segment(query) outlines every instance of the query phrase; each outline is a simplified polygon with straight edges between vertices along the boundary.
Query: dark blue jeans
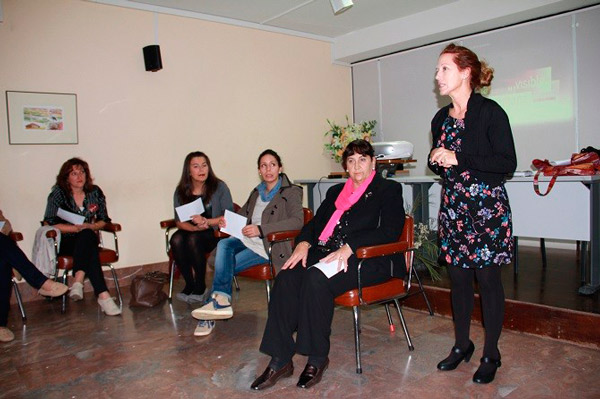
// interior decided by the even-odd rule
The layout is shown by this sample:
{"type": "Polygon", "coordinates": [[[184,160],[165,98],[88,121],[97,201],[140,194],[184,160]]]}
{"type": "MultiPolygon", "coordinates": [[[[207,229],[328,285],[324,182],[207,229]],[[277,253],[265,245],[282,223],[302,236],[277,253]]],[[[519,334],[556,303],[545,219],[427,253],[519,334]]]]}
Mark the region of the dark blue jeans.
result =
{"type": "Polygon", "coordinates": [[[10,298],[12,291],[12,268],[16,269],[31,286],[38,289],[42,286],[47,279],[29,260],[15,242],[4,234],[0,234],[0,327],[5,327],[7,324],[8,313],[10,305],[10,298]]]}

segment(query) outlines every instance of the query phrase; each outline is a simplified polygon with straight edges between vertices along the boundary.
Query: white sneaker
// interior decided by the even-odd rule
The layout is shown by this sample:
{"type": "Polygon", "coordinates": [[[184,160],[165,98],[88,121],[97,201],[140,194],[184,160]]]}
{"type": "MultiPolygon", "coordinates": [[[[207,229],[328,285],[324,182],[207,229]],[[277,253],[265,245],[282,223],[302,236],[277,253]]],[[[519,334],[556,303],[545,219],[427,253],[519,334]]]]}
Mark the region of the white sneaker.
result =
{"type": "Polygon", "coordinates": [[[221,295],[214,293],[212,297],[207,304],[199,308],[192,311],[192,317],[199,320],[207,320],[228,319],[233,317],[233,311],[229,299],[221,295]]]}
{"type": "Polygon", "coordinates": [[[110,298],[102,299],[98,298],[98,303],[105,314],[109,316],[113,316],[120,315],[121,313],[121,309],[117,306],[112,297],[108,297],[110,298]]]}
{"type": "Polygon", "coordinates": [[[216,322],[213,320],[200,320],[194,332],[194,336],[206,336],[210,334],[213,330],[215,326],[216,322]]]}
{"type": "Polygon", "coordinates": [[[83,298],[83,284],[78,282],[76,282],[71,286],[69,296],[72,300],[77,301],[82,300],[83,298]]]}

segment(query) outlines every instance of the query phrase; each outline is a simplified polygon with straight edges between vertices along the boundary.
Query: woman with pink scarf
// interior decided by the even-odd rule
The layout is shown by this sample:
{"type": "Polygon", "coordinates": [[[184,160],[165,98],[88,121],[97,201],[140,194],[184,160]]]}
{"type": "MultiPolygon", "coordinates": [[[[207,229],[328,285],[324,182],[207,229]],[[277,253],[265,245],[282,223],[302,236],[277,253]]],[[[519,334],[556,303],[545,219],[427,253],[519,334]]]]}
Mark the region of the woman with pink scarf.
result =
{"type": "MultiPolygon", "coordinates": [[[[342,163],[350,178],[344,183],[332,187],[312,220],[302,230],[296,241],[296,248],[277,276],[271,297],[267,322],[260,349],[264,353],[271,355],[271,361],[263,373],[251,385],[252,390],[260,390],[273,386],[279,379],[291,376],[293,372],[293,355],[297,353],[308,356],[308,361],[296,385],[301,388],[308,388],[318,383],[329,364],[330,334],[334,308],[334,299],[339,295],[358,286],[358,261],[354,252],[360,247],[391,243],[397,241],[403,229],[405,214],[403,206],[402,187],[399,183],[381,178],[375,171],[376,162],[372,145],[364,140],[354,140],[344,150],[342,163]],[[295,341],[293,333],[297,332],[295,341]]],[[[406,270],[404,258],[399,255],[368,260],[363,263],[361,271],[361,285],[368,286],[384,282],[391,277],[404,277],[406,270]]]]}

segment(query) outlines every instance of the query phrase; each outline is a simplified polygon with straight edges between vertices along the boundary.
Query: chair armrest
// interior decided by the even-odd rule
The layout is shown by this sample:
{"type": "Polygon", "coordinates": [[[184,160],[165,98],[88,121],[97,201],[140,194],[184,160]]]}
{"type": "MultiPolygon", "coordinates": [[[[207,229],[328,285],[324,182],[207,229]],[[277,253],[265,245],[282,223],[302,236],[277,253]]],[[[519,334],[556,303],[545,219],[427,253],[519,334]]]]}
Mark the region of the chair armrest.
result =
{"type": "Polygon", "coordinates": [[[386,256],[395,254],[405,252],[409,249],[409,243],[404,241],[402,242],[398,242],[367,247],[361,247],[356,250],[356,254],[357,258],[362,259],[366,259],[375,257],[386,256]]]}
{"type": "Polygon", "coordinates": [[[57,236],[57,232],[53,229],[46,231],[46,237],[49,238],[55,239],[57,236]]]}
{"type": "Polygon", "coordinates": [[[167,219],[169,220],[164,220],[160,222],[160,227],[164,229],[168,229],[175,228],[176,226],[176,224],[175,219],[167,219]]]}
{"type": "Polygon", "coordinates": [[[23,236],[22,233],[13,231],[9,234],[9,237],[14,241],[19,241],[23,240],[23,236]]]}
{"type": "Polygon", "coordinates": [[[301,230],[288,230],[286,231],[282,231],[270,233],[267,236],[267,240],[270,242],[274,242],[290,240],[297,237],[299,235],[300,231],[301,230]]]}
{"type": "Polygon", "coordinates": [[[121,231],[121,225],[117,223],[106,223],[106,225],[100,230],[112,233],[115,233],[121,231]]]}
{"type": "Polygon", "coordinates": [[[219,230],[214,230],[214,236],[217,238],[225,238],[230,237],[230,235],[219,230]]]}

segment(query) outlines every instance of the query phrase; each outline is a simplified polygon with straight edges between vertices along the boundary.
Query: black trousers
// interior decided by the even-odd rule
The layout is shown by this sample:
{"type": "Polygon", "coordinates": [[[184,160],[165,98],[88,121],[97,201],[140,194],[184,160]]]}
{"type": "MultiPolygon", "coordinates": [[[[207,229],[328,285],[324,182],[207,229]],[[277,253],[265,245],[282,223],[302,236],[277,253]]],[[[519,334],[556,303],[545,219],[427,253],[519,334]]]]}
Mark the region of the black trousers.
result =
{"type": "Polygon", "coordinates": [[[82,231],[74,234],[66,234],[62,236],[60,246],[59,255],[72,256],[74,265],[73,269],[73,273],[79,271],[83,271],[93,287],[96,296],[103,292],[108,290],[104,278],[100,262],[99,255],[98,238],[95,232],[90,229],[86,229],[82,231]]]}
{"type": "Polygon", "coordinates": [[[12,290],[12,268],[15,268],[32,287],[39,289],[47,279],[30,261],[14,241],[4,234],[0,234],[0,327],[6,327],[10,303],[10,298],[12,290]]]}
{"type": "MultiPolygon", "coordinates": [[[[300,263],[292,269],[283,270],[277,275],[269,304],[268,318],[260,348],[262,352],[279,359],[290,360],[295,353],[312,356],[323,357],[329,355],[331,327],[334,309],[334,299],[341,294],[358,286],[358,259],[352,256],[346,273],[340,272],[328,279],[318,268],[304,268],[300,263]],[[296,342],[292,336],[297,330],[296,342]]],[[[389,260],[379,259],[363,263],[361,274],[361,285],[368,286],[384,282],[390,278],[390,269],[389,260]]],[[[326,255],[314,247],[310,247],[307,265],[313,265],[326,255]]]]}
{"type": "Polygon", "coordinates": [[[206,254],[210,253],[217,245],[218,240],[214,235],[214,230],[211,228],[207,230],[194,232],[185,231],[181,229],[174,233],[170,241],[175,261],[186,283],[183,292],[188,295],[192,293],[200,295],[205,291],[206,287],[205,281],[206,269],[206,254]]]}

